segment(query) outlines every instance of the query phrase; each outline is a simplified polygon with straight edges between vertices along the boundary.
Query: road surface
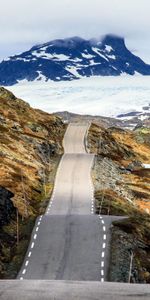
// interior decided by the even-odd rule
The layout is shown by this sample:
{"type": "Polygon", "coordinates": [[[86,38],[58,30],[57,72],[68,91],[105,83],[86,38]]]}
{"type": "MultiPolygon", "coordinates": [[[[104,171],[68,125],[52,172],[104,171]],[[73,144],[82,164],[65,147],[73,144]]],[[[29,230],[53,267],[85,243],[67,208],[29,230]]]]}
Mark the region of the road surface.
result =
{"type": "Polygon", "coordinates": [[[150,300],[150,285],[136,284],[115,283],[111,283],[107,282],[105,283],[82,281],[61,281],[57,280],[53,281],[48,280],[48,281],[43,280],[37,281],[30,280],[18,281],[0,281],[0,299],[3,300],[51,300],[142,300],[150,300]]]}
{"type": "Polygon", "coordinates": [[[109,244],[109,229],[111,220],[106,218],[100,219],[94,212],[94,204],[93,187],[91,179],[91,169],[94,159],[94,155],[87,153],[85,147],[85,140],[89,124],[70,124],[66,132],[63,143],[64,145],[64,154],[62,158],[57,172],[53,194],[44,216],[38,218],[33,231],[29,247],[22,267],[18,275],[18,279],[33,279],[66,280],[105,281],[106,277],[109,258],[107,248],[107,244],[109,244]]]}

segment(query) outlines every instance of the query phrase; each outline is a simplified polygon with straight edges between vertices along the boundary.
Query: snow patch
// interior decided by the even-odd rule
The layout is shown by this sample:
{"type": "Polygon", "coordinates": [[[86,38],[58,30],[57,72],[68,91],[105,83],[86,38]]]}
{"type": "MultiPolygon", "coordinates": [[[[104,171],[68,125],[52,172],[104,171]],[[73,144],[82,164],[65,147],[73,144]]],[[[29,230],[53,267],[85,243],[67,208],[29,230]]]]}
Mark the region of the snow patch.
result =
{"type": "Polygon", "coordinates": [[[38,75],[38,78],[37,76],[36,81],[45,82],[47,81],[47,79],[43,74],[41,71],[37,71],[38,75]]]}
{"type": "Polygon", "coordinates": [[[65,61],[69,59],[70,57],[66,55],[62,54],[58,54],[54,53],[53,54],[49,53],[46,53],[45,50],[41,50],[43,49],[37,51],[33,51],[32,54],[38,58],[49,59],[57,60],[61,61],[65,61]]]}
{"type": "Polygon", "coordinates": [[[68,59],[72,62],[82,62],[82,59],[81,59],[77,57],[73,59],[69,59],[71,58],[68,59]]]}
{"type": "Polygon", "coordinates": [[[82,57],[87,58],[85,59],[89,59],[93,58],[93,55],[89,54],[82,53],[82,57]]]}
{"type": "Polygon", "coordinates": [[[113,49],[110,45],[106,45],[105,48],[107,52],[111,52],[113,49]]]}
{"type": "Polygon", "coordinates": [[[109,61],[100,51],[100,49],[93,47],[92,46],[92,50],[100,56],[106,60],[109,61]]]}
{"type": "Polygon", "coordinates": [[[90,64],[91,66],[96,65],[100,65],[102,63],[98,62],[99,63],[94,62],[94,60],[90,60],[90,64]]]}
{"type": "Polygon", "coordinates": [[[65,69],[68,71],[73,75],[78,78],[82,78],[82,76],[77,72],[77,68],[74,66],[67,66],[65,69]]]}
{"type": "Polygon", "coordinates": [[[148,116],[144,115],[139,116],[138,117],[141,121],[145,121],[143,120],[147,119],[148,116]]]}
{"type": "Polygon", "coordinates": [[[37,57],[38,58],[48,59],[52,59],[53,57],[53,55],[48,53],[44,53],[46,52],[43,50],[39,50],[37,51],[33,51],[32,54],[33,55],[37,57]]]}
{"type": "MultiPolygon", "coordinates": [[[[54,82],[50,80],[47,82],[42,82],[38,81],[34,82],[28,82],[25,80],[13,86],[7,87],[18,97],[24,99],[29,102],[31,106],[41,109],[48,112],[53,112],[65,110],[76,113],[84,114],[108,116],[109,117],[115,117],[121,114],[126,114],[133,111],[138,111],[142,112],[144,106],[149,106],[150,83],[150,76],[123,76],[112,77],[114,76],[82,78],[79,80],[64,82],[62,81],[54,82]]],[[[69,72],[79,77],[78,68],[76,69],[68,69],[69,72]]]]}
{"type": "Polygon", "coordinates": [[[114,55],[107,55],[107,57],[111,59],[116,60],[116,56],[114,55]]]}
{"type": "Polygon", "coordinates": [[[142,166],[147,169],[150,169],[150,164],[143,164],[142,166]]]}
{"type": "Polygon", "coordinates": [[[66,55],[62,54],[55,54],[55,52],[53,56],[55,60],[56,59],[60,61],[65,61],[70,59],[70,57],[66,55]]]}

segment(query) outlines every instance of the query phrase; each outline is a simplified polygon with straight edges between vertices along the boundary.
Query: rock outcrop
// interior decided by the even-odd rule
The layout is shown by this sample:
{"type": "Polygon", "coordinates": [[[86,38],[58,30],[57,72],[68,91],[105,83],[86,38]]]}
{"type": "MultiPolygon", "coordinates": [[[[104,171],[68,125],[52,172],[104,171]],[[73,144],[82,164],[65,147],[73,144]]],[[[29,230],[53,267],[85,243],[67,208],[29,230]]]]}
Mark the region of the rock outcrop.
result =
{"type": "Polygon", "coordinates": [[[0,226],[2,226],[8,224],[10,222],[12,215],[13,214],[14,214],[16,210],[11,199],[14,195],[14,194],[5,188],[0,186],[0,226]]]}

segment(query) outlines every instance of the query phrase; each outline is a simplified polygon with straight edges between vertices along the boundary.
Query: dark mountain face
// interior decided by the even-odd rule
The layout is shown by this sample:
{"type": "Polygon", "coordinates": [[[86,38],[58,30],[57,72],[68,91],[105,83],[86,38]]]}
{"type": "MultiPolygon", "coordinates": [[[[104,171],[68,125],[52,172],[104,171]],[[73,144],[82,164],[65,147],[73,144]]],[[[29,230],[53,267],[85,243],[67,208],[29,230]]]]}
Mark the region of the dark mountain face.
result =
{"type": "Polygon", "coordinates": [[[150,75],[150,65],[146,64],[138,57],[134,55],[127,49],[123,38],[111,35],[107,35],[100,41],[98,41],[93,39],[87,40],[77,37],[55,40],[45,44],[35,46],[28,51],[18,55],[12,56],[0,63],[0,85],[13,85],[22,80],[33,81],[38,80],[49,81],[47,80],[61,81],[78,79],[83,77],[98,76],[118,76],[124,73],[126,74],[133,75],[137,72],[143,75],[150,75]]]}

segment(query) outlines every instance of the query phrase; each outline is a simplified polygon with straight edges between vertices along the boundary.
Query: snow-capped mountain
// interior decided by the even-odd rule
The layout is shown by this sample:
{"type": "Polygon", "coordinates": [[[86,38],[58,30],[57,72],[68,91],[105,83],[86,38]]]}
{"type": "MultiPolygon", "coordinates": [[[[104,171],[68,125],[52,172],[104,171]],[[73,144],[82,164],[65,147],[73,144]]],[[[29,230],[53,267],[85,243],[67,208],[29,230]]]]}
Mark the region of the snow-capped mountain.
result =
{"type": "Polygon", "coordinates": [[[56,81],[67,81],[77,79],[84,77],[97,76],[117,76],[123,74],[123,73],[131,75],[138,73],[145,75],[150,75],[150,65],[146,64],[138,57],[134,55],[127,49],[123,38],[111,35],[106,35],[101,41],[93,40],[87,40],[77,37],[72,38],[55,40],[44,44],[35,46],[29,50],[19,55],[12,56],[0,63],[0,85],[13,85],[23,80],[32,81],[42,80],[45,81],[51,80],[56,81]]]}

